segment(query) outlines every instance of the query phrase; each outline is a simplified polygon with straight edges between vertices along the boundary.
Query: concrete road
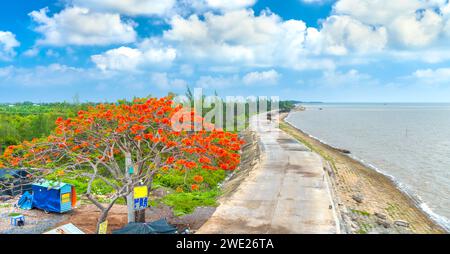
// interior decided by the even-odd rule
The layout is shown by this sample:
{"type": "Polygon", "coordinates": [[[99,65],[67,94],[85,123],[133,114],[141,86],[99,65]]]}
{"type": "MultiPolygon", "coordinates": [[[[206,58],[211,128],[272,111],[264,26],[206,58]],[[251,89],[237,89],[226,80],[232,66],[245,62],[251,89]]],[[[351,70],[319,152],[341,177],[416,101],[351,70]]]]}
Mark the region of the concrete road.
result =
{"type": "Polygon", "coordinates": [[[268,122],[265,114],[251,118],[251,128],[258,134],[262,152],[262,160],[260,166],[253,170],[250,174],[240,185],[234,194],[222,202],[210,219],[199,229],[196,233],[223,233],[227,234],[278,233],[340,233],[328,185],[320,156],[312,152],[302,144],[298,142],[292,137],[277,128],[276,122],[268,122]]]}

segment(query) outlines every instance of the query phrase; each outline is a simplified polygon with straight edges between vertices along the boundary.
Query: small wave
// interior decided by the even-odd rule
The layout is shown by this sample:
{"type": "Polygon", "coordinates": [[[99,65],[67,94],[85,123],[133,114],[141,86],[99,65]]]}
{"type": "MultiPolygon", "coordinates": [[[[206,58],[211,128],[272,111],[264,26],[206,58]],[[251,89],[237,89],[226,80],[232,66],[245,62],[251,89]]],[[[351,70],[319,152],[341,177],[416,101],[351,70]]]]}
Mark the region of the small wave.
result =
{"type": "MultiPolygon", "coordinates": [[[[404,184],[398,180],[392,175],[379,168],[372,164],[366,162],[362,159],[357,157],[352,154],[344,154],[348,156],[353,159],[383,175],[390,179],[400,191],[406,195],[414,202],[416,206],[420,209],[432,220],[436,223],[444,228],[448,232],[450,232],[450,221],[447,217],[440,215],[436,213],[429,207],[427,203],[423,202],[421,197],[404,184]]],[[[331,147],[337,150],[342,150],[334,146],[321,139],[310,134],[302,130],[294,125],[289,119],[291,115],[289,114],[284,121],[288,123],[295,128],[301,131],[310,137],[320,142],[321,143],[331,147]]]]}
{"type": "Polygon", "coordinates": [[[449,232],[450,232],[450,220],[446,217],[438,214],[433,211],[427,204],[423,202],[418,206],[426,213],[430,216],[432,220],[436,221],[437,223],[443,227],[449,232]]]}

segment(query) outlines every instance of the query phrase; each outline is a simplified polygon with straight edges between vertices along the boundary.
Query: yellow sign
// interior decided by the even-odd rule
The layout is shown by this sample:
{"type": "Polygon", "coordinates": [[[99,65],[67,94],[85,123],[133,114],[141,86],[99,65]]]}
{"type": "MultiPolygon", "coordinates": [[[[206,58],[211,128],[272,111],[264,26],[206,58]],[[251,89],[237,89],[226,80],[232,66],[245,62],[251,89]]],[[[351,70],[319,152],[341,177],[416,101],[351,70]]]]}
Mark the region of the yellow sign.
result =
{"type": "Polygon", "coordinates": [[[148,194],[148,190],[147,186],[139,186],[134,188],[134,199],[145,198],[146,198],[148,194]]]}
{"type": "Polygon", "coordinates": [[[62,194],[61,198],[61,202],[62,204],[70,202],[70,193],[64,193],[66,194],[62,194]]]}
{"type": "Polygon", "coordinates": [[[107,234],[107,231],[108,221],[106,220],[100,224],[99,227],[99,232],[97,233],[102,234],[107,234]]]}

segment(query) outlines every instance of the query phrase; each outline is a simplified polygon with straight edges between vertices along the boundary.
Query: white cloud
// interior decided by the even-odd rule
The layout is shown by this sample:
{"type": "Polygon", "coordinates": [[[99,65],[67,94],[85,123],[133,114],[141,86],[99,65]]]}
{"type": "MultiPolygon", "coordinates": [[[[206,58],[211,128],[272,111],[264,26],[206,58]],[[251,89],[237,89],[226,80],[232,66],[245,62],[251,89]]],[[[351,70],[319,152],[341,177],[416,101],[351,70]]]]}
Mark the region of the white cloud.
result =
{"type": "Polygon", "coordinates": [[[179,67],[179,71],[181,75],[188,76],[192,76],[194,74],[195,70],[193,66],[187,64],[183,64],[179,67]]]}
{"type": "Polygon", "coordinates": [[[384,25],[392,21],[399,16],[404,15],[414,14],[417,9],[423,7],[422,1],[418,0],[394,0],[396,1],[388,0],[338,0],[334,6],[333,9],[336,14],[350,16],[367,24],[373,24],[384,25]]]}
{"type": "Polygon", "coordinates": [[[261,72],[251,72],[246,74],[243,78],[243,83],[247,85],[266,85],[264,84],[272,85],[277,84],[278,81],[280,77],[280,74],[276,71],[272,69],[272,70],[265,71],[261,72]]]}
{"type": "Polygon", "coordinates": [[[48,65],[40,65],[32,67],[20,67],[11,65],[4,67],[0,67],[0,87],[11,89],[11,87],[20,87],[28,89],[38,89],[41,91],[48,91],[42,88],[52,89],[49,94],[56,92],[61,95],[67,94],[70,89],[77,89],[90,91],[101,88],[111,90],[116,89],[122,93],[127,93],[127,89],[134,90],[145,88],[149,83],[149,77],[147,73],[138,73],[135,75],[124,75],[114,72],[104,72],[96,68],[86,68],[76,67],[60,64],[52,64],[48,65]]]}
{"type": "Polygon", "coordinates": [[[256,72],[258,71],[248,73],[242,77],[236,74],[211,76],[212,75],[208,75],[202,76],[196,81],[196,87],[209,88],[223,88],[234,87],[242,85],[256,85],[260,86],[269,85],[276,85],[281,75],[273,69],[268,71],[256,72]]]}
{"type": "Polygon", "coordinates": [[[302,2],[308,4],[318,4],[320,5],[325,3],[328,2],[333,1],[331,0],[299,0],[302,2]]]}
{"type": "Polygon", "coordinates": [[[185,89],[188,85],[187,81],[186,81],[182,79],[171,79],[169,78],[167,73],[165,72],[155,72],[157,73],[152,73],[151,78],[152,85],[155,85],[163,89],[185,89]]]}
{"type": "Polygon", "coordinates": [[[450,84],[450,68],[440,68],[436,69],[420,69],[414,72],[410,77],[416,80],[420,83],[428,84],[429,85],[450,84]]]}
{"type": "Polygon", "coordinates": [[[188,15],[193,13],[202,14],[209,11],[218,11],[223,13],[229,11],[245,9],[250,7],[254,5],[258,0],[178,0],[174,8],[174,12],[184,16],[188,15]]]}
{"type": "Polygon", "coordinates": [[[47,15],[48,9],[45,8],[38,11],[34,11],[29,14],[32,18],[38,24],[35,30],[43,35],[43,39],[38,40],[38,44],[45,45],[61,46],[70,45],[100,45],[117,44],[134,42],[137,36],[134,28],[135,24],[131,21],[127,22],[121,20],[120,14],[100,13],[93,12],[87,8],[73,7],[69,7],[56,14],[51,17],[47,15]]]}
{"type": "Polygon", "coordinates": [[[240,9],[252,6],[256,3],[256,0],[206,0],[207,5],[212,8],[217,9],[224,10],[226,11],[240,9]]]}
{"type": "Polygon", "coordinates": [[[177,0],[94,0],[96,1],[88,0],[72,0],[72,4],[79,6],[86,7],[93,10],[98,11],[103,11],[123,14],[133,16],[137,16],[142,15],[147,16],[151,16],[155,15],[160,16],[166,15],[174,6],[177,0]]]}
{"type": "Polygon", "coordinates": [[[344,72],[332,70],[333,71],[324,71],[321,77],[317,79],[311,81],[311,84],[321,86],[359,86],[364,85],[375,84],[377,81],[373,79],[370,75],[362,73],[352,68],[350,71],[344,72]]]}
{"type": "Polygon", "coordinates": [[[97,77],[91,71],[80,68],[72,67],[66,65],[54,64],[45,66],[37,66],[32,68],[28,68],[11,66],[0,68],[1,84],[5,84],[21,86],[62,86],[77,83],[79,82],[81,76],[86,79],[97,77]]]}
{"type": "Polygon", "coordinates": [[[96,64],[96,66],[102,70],[135,70],[142,58],[142,52],[137,49],[126,47],[120,47],[118,48],[109,50],[101,54],[91,56],[91,60],[96,64]]]}
{"type": "Polygon", "coordinates": [[[239,84],[240,83],[240,79],[238,75],[226,76],[218,76],[214,77],[209,75],[207,76],[202,76],[196,81],[196,85],[197,87],[206,88],[224,88],[234,86],[239,84]]]}
{"type": "Polygon", "coordinates": [[[407,15],[396,18],[390,25],[390,30],[392,35],[396,42],[403,46],[408,47],[422,47],[430,45],[436,41],[436,40],[442,32],[443,26],[443,17],[432,10],[424,10],[419,20],[417,17],[418,14],[412,15],[407,15]]]}
{"type": "Polygon", "coordinates": [[[33,47],[29,49],[24,52],[23,55],[24,55],[28,57],[34,57],[38,55],[40,51],[38,47],[33,47]]]}
{"type": "Polygon", "coordinates": [[[16,39],[15,34],[12,33],[8,31],[0,31],[0,60],[9,60],[16,55],[14,48],[15,48],[21,45],[20,44],[16,39]]]}
{"type": "Polygon", "coordinates": [[[130,71],[135,71],[142,67],[155,67],[169,66],[176,57],[176,50],[171,47],[165,47],[157,44],[157,42],[151,39],[147,39],[140,43],[138,48],[122,47],[109,50],[101,54],[91,56],[91,60],[95,63],[97,67],[103,70],[130,71]]]}
{"type": "Polygon", "coordinates": [[[369,26],[382,27],[386,29],[389,38],[390,46],[404,48],[404,49],[431,46],[439,42],[440,38],[444,42],[450,38],[446,35],[445,26],[449,24],[450,16],[448,12],[449,4],[446,0],[398,0],[394,1],[390,0],[339,0],[333,8],[335,15],[347,15],[369,26]]]}
{"type": "Polygon", "coordinates": [[[129,16],[150,16],[169,17],[177,13],[183,15],[195,13],[204,13],[211,10],[225,12],[235,10],[244,9],[253,6],[257,0],[94,0],[64,0],[67,2],[75,6],[85,7],[95,11],[104,12],[117,13],[129,16]]]}
{"type": "Polygon", "coordinates": [[[427,63],[433,63],[431,64],[439,63],[445,61],[450,60],[450,50],[444,47],[439,47],[435,48],[426,49],[408,50],[391,50],[386,52],[386,56],[392,59],[396,59],[400,61],[419,61],[427,63]]]}
{"type": "Polygon", "coordinates": [[[206,13],[203,20],[196,15],[185,18],[178,16],[173,17],[170,21],[171,29],[164,32],[164,39],[175,44],[179,50],[180,56],[191,61],[207,61],[222,65],[229,64],[236,64],[250,66],[267,66],[282,65],[291,66],[301,61],[301,56],[304,52],[304,44],[306,33],[306,26],[303,21],[291,20],[284,21],[278,16],[269,12],[263,12],[257,17],[252,10],[240,10],[227,12],[222,15],[218,15],[211,13],[206,13]]]}
{"type": "Polygon", "coordinates": [[[323,53],[335,55],[345,55],[350,52],[363,53],[377,52],[381,51],[386,47],[387,41],[387,30],[383,27],[376,28],[364,24],[359,21],[348,16],[333,15],[327,18],[324,22],[321,31],[319,32],[314,31],[311,27],[309,35],[312,37],[307,39],[314,41],[310,44],[314,47],[321,47],[323,53]]]}

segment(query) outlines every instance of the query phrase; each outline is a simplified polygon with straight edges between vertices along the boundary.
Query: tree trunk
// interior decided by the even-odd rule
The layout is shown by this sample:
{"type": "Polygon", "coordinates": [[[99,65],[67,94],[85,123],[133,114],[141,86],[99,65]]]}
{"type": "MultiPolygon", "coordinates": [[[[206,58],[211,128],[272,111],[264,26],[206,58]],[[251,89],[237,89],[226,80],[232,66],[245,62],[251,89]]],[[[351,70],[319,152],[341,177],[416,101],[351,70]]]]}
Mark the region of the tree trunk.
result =
{"type": "MultiPolygon", "coordinates": [[[[133,222],[135,222],[134,199],[133,201],[133,189],[131,189],[126,197],[127,210],[128,216],[128,223],[133,222]]],[[[125,162],[125,174],[128,180],[132,177],[131,176],[129,170],[132,165],[131,154],[127,153],[126,155],[125,162]]],[[[130,185],[129,188],[133,188],[134,187],[130,185]]]]}
{"type": "Polygon", "coordinates": [[[102,210],[96,226],[96,234],[99,234],[100,224],[104,222],[106,220],[108,213],[110,209],[106,209],[102,210]]]}
{"type": "Polygon", "coordinates": [[[140,222],[144,223],[146,222],[145,219],[145,209],[137,211],[135,213],[135,218],[136,222],[140,222]]]}
{"type": "Polygon", "coordinates": [[[114,199],[106,208],[102,209],[101,210],[100,216],[97,223],[96,228],[96,234],[100,233],[99,232],[99,230],[100,224],[104,222],[107,218],[107,216],[110,210],[113,206],[117,199],[114,199]]]}

